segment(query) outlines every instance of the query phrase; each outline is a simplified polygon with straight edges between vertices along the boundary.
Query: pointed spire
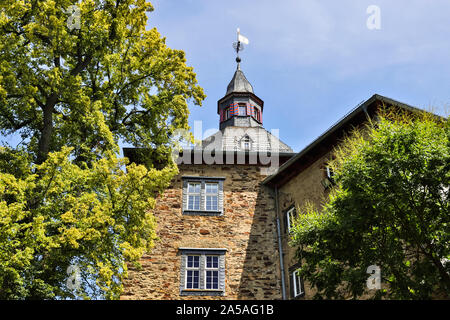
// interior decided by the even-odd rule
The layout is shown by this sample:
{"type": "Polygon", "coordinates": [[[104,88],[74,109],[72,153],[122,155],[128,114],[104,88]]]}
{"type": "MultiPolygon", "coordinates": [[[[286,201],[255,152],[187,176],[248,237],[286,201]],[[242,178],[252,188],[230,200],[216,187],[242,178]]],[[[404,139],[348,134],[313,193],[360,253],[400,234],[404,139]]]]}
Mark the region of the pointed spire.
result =
{"type": "Polygon", "coordinates": [[[227,94],[234,92],[249,92],[253,93],[253,89],[252,86],[246,78],[240,67],[241,59],[238,53],[244,49],[244,43],[247,44],[249,43],[248,39],[240,34],[240,30],[238,27],[237,32],[237,42],[233,43],[233,47],[235,50],[237,55],[236,58],[237,67],[233,77],[231,81],[227,87],[227,94]]]}
{"type": "Polygon", "coordinates": [[[255,93],[253,92],[253,88],[252,86],[243,73],[240,68],[239,64],[238,62],[238,67],[234,74],[233,78],[232,79],[228,85],[226,95],[233,92],[246,92],[255,93]]]}

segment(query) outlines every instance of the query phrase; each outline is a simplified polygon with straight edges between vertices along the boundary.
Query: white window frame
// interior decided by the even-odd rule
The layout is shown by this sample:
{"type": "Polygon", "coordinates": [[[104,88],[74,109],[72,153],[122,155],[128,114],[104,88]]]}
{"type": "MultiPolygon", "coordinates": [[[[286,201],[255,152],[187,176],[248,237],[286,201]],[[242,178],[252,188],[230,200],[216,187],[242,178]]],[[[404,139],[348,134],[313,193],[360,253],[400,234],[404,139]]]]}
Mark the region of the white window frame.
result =
{"type": "Polygon", "coordinates": [[[326,173],[328,180],[329,178],[331,182],[332,181],[334,180],[334,173],[332,169],[333,168],[331,168],[328,166],[326,166],[326,173]]]}
{"type": "MultiPolygon", "coordinates": [[[[204,248],[182,247],[177,248],[181,251],[181,257],[180,290],[180,295],[185,296],[225,296],[225,284],[226,270],[225,255],[228,250],[225,248],[204,248]],[[199,288],[188,288],[188,280],[187,275],[190,270],[199,271],[199,288]],[[207,271],[217,271],[217,287],[209,288],[207,290],[207,271]],[[188,267],[188,256],[199,256],[199,268],[188,267]],[[207,261],[209,257],[215,257],[212,259],[217,259],[217,266],[213,263],[208,267],[207,261]]],[[[210,278],[211,282],[210,283],[212,287],[214,283],[213,278],[210,278]]],[[[211,276],[215,276],[212,273],[211,276]]]]}
{"type": "Polygon", "coordinates": [[[182,176],[182,215],[205,215],[220,216],[224,214],[224,192],[223,190],[225,177],[212,177],[190,176],[182,176]],[[197,192],[193,193],[188,192],[190,185],[192,190],[192,184],[200,184],[200,193],[197,192]],[[193,207],[192,201],[198,200],[192,197],[193,195],[200,198],[200,202],[199,207],[193,207]],[[212,184],[216,186],[214,190],[217,192],[207,192],[215,187],[210,187],[212,184]],[[207,198],[209,198],[211,205],[207,207],[207,198]],[[191,195],[192,200],[188,199],[191,195]],[[217,206],[215,205],[217,201],[217,206]]]}
{"type": "Polygon", "coordinates": [[[187,209],[190,210],[201,210],[202,195],[201,194],[201,182],[194,181],[190,181],[189,183],[188,181],[187,192],[187,209]],[[190,197],[191,196],[198,196],[199,198],[199,206],[198,208],[194,208],[195,202],[195,200],[193,204],[193,206],[191,209],[190,206],[191,202],[189,201],[190,197]],[[199,185],[200,187],[200,188],[199,192],[189,192],[189,186],[192,185],[199,185]]]}
{"type": "Polygon", "coordinates": [[[249,136],[246,136],[242,138],[240,144],[241,142],[241,149],[245,151],[250,151],[252,147],[252,141],[249,136]]]}
{"type": "MultiPolygon", "coordinates": [[[[205,259],[204,274],[204,286],[205,290],[219,290],[220,276],[220,257],[217,255],[205,255],[205,259]],[[207,288],[207,273],[208,271],[217,272],[217,288],[207,288]],[[212,267],[208,268],[207,263],[208,257],[212,257],[217,259],[217,267],[212,267]]],[[[212,281],[211,284],[212,285],[213,285],[212,281]]]]}
{"type": "Polygon", "coordinates": [[[213,211],[215,212],[219,210],[219,183],[217,182],[205,182],[205,191],[204,210],[207,211],[213,211]],[[215,208],[207,209],[207,201],[208,197],[216,197],[216,206],[215,208]],[[215,185],[217,190],[215,193],[208,193],[207,186],[209,185],[215,185]]]}
{"type": "MultiPolygon", "coordinates": [[[[195,254],[188,254],[190,255],[186,255],[186,260],[185,279],[185,289],[188,290],[199,290],[201,287],[200,281],[201,263],[201,255],[195,254]],[[194,288],[195,287],[189,288],[188,287],[188,271],[197,271],[198,273],[198,287],[194,288]],[[198,267],[189,267],[189,265],[188,261],[190,256],[193,257],[198,257],[199,261],[198,263],[198,267]]],[[[192,285],[194,286],[194,281],[192,281],[192,285]]]]}
{"type": "Polygon", "coordinates": [[[294,214],[296,209],[295,206],[286,211],[286,216],[287,228],[287,232],[289,233],[291,232],[292,224],[291,219],[295,218],[294,217],[292,214],[293,212],[294,214]]]}
{"type": "Polygon", "coordinates": [[[227,120],[231,118],[231,108],[229,107],[228,106],[225,110],[225,120],[227,120]]]}
{"type": "Polygon", "coordinates": [[[247,116],[247,106],[244,104],[238,104],[238,115],[241,116],[247,116]],[[241,110],[243,110],[243,113],[241,113],[241,110]]]}
{"type": "Polygon", "coordinates": [[[300,275],[298,270],[296,270],[291,273],[292,278],[293,288],[294,298],[295,298],[303,294],[304,293],[302,290],[302,279],[300,275]],[[297,278],[298,280],[299,289],[297,286],[297,278]]]}
{"type": "Polygon", "coordinates": [[[257,107],[253,107],[253,117],[259,122],[261,122],[260,111],[257,107]]]}

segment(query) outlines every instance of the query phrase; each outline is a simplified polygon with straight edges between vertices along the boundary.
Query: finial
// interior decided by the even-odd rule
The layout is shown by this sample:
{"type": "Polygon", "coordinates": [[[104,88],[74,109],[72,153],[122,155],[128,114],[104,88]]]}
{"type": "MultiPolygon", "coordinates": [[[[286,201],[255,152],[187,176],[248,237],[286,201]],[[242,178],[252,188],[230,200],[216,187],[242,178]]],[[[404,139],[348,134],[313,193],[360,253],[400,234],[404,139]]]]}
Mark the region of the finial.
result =
{"type": "Polygon", "coordinates": [[[239,52],[243,50],[244,50],[244,44],[248,44],[249,43],[248,39],[240,34],[240,30],[241,29],[237,28],[237,42],[235,42],[233,43],[233,47],[235,50],[237,55],[236,59],[237,65],[237,69],[240,70],[240,65],[241,59],[239,56],[239,52]]]}
{"type": "Polygon", "coordinates": [[[236,58],[237,66],[237,70],[240,70],[240,65],[241,59],[239,56],[236,58]]]}

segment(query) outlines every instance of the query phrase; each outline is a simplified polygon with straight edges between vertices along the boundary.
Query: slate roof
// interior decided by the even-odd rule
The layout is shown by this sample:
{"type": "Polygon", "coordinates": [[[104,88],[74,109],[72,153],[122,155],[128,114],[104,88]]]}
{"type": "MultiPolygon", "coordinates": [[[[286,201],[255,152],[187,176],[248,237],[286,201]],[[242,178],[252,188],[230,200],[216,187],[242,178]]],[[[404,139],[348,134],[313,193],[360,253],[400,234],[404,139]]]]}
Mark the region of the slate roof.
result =
{"type": "Polygon", "coordinates": [[[208,137],[202,141],[202,147],[203,149],[207,148],[219,151],[242,151],[240,142],[246,135],[251,139],[251,150],[249,151],[256,152],[291,153],[294,151],[291,148],[270,132],[262,127],[242,127],[230,126],[218,131],[218,132],[208,137]]]}
{"type": "Polygon", "coordinates": [[[253,92],[253,88],[252,86],[245,76],[243,72],[242,72],[239,67],[235,72],[232,79],[228,85],[226,95],[227,95],[234,92],[246,92],[255,93],[253,92]]]}
{"type": "MultiPolygon", "coordinates": [[[[367,100],[360,103],[320,136],[290,159],[280,167],[276,174],[271,175],[262,182],[265,184],[273,187],[277,186],[280,187],[292,177],[296,175],[307,167],[316,160],[318,154],[323,154],[331,150],[342,139],[345,132],[349,132],[354,128],[367,121],[368,117],[374,117],[379,108],[390,107],[394,107],[406,110],[412,113],[422,112],[425,111],[418,108],[375,93],[374,95],[367,100]]],[[[440,116],[434,115],[438,118],[440,116]]]]}

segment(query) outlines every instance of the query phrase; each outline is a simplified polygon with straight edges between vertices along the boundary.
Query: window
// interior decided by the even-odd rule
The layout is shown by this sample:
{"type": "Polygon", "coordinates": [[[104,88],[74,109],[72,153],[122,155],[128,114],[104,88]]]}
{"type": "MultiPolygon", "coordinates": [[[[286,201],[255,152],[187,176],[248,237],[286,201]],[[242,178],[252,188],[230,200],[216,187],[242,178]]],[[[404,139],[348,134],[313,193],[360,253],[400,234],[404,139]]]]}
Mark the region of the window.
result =
{"type": "Polygon", "coordinates": [[[188,185],[187,189],[188,197],[188,204],[187,206],[189,210],[200,210],[201,191],[201,184],[197,182],[189,182],[188,185]]]}
{"type": "Polygon", "coordinates": [[[293,298],[299,297],[299,296],[303,295],[304,291],[303,290],[302,280],[298,270],[296,270],[291,273],[292,280],[291,278],[292,288],[293,298]]]}
{"type": "Polygon", "coordinates": [[[238,115],[241,116],[246,116],[246,104],[239,104],[238,107],[238,115]]]}
{"type": "Polygon", "coordinates": [[[188,255],[187,257],[186,272],[186,289],[199,289],[200,287],[200,256],[196,255],[188,255]]]}
{"type": "Polygon", "coordinates": [[[326,166],[326,175],[328,179],[332,182],[334,182],[334,173],[331,167],[330,166],[326,166]]]}
{"type": "Polygon", "coordinates": [[[206,256],[205,276],[206,282],[205,288],[208,289],[219,289],[219,257],[217,256],[206,256]]]}
{"type": "Polygon", "coordinates": [[[290,233],[293,226],[293,222],[295,215],[296,211],[295,207],[293,207],[288,210],[287,210],[285,215],[286,229],[287,233],[290,233]]]}
{"type": "Polygon", "coordinates": [[[223,215],[223,185],[224,177],[186,177],[182,177],[183,182],[182,209],[182,214],[201,215],[223,215]]]}
{"type": "Polygon", "coordinates": [[[228,249],[222,248],[178,248],[181,252],[181,262],[180,295],[224,295],[225,291],[225,254],[228,249]]]}
{"type": "Polygon", "coordinates": [[[321,182],[324,188],[325,189],[329,189],[335,184],[334,173],[331,167],[327,165],[325,167],[325,177],[321,182]]]}
{"type": "Polygon", "coordinates": [[[293,299],[298,299],[303,296],[304,296],[305,292],[303,282],[300,274],[299,269],[301,266],[300,262],[295,264],[295,265],[290,266],[288,270],[289,276],[290,297],[293,299]]]}
{"type": "Polygon", "coordinates": [[[226,107],[225,114],[225,120],[227,120],[231,118],[231,109],[229,106],[227,109],[226,107]]]}
{"type": "Polygon", "coordinates": [[[249,136],[246,136],[241,139],[241,149],[244,150],[251,150],[251,140],[249,136]]]}
{"type": "Polygon", "coordinates": [[[260,112],[258,108],[254,107],[254,118],[258,121],[260,122],[260,112]]]}
{"type": "Polygon", "coordinates": [[[205,183],[206,189],[206,206],[205,210],[210,211],[217,211],[218,209],[218,193],[219,189],[218,187],[218,183],[205,183]]]}

